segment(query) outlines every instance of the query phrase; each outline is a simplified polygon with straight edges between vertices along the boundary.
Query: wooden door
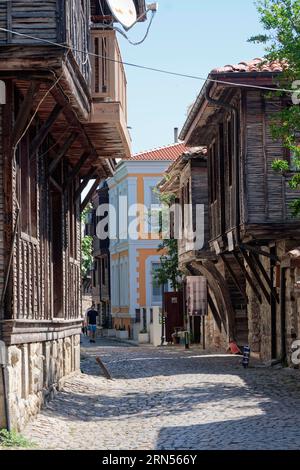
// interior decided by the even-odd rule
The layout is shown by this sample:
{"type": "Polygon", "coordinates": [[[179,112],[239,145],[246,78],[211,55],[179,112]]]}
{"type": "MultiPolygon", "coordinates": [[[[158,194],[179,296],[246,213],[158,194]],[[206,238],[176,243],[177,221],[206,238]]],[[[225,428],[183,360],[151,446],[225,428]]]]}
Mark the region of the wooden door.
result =
{"type": "Polygon", "coordinates": [[[172,335],[176,330],[184,327],[183,297],[182,292],[169,292],[165,293],[164,300],[165,311],[166,317],[166,342],[172,342],[172,335]]]}

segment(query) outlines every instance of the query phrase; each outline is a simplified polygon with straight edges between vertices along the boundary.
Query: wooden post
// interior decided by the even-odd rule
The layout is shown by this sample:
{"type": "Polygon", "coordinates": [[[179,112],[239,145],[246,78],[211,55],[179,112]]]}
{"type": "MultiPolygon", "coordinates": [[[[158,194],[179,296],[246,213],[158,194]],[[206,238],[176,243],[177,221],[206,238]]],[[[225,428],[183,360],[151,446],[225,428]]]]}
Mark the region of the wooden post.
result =
{"type": "Polygon", "coordinates": [[[83,179],[76,191],[74,196],[75,202],[79,199],[82,193],[89,182],[95,176],[97,172],[97,169],[94,168],[93,167],[83,179]]]}
{"type": "Polygon", "coordinates": [[[17,119],[16,119],[13,131],[12,142],[13,146],[15,146],[22,135],[28,120],[31,113],[34,101],[38,93],[40,86],[40,82],[32,81],[29,86],[27,93],[23,101],[18,113],[17,119]]]}
{"type": "Polygon", "coordinates": [[[65,142],[61,149],[59,151],[55,159],[50,163],[48,173],[50,176],[54,172],[57,166],[61,160],[66,154],[72,145],[75,141],[78,135],[78,134],[74,132],[68,138],[65,142]]]}
{"type": "Polygon", "coordinates": [[[241,251],[241,252],[244,258],[256,280],[268,303],[270,304],[271,301],[271,297],[264,284],[261,278],[257,272],[254,264],[252,259],[250,257],[246,251],[242,250],[241,251]]]}
{"type": "Polygon", "coordinates": [[[89,152],[85,152],[81,157],[68,176],[66,181],[64,185],[64,189],[66,189],[74,178],[77,176],[85,163],[91,155],[91,153],[89,152]]]}
{"type": "Polygon", "coordinates": [[[95,181],[88,193],[81,205],[80,208],[81,212],[83,212],[83,211],[87,205],[90,201],[100,182],[102,178],[99,176],[98,176],[95,181]]]}
{"type": "Polygon", "coordinates": [[[247,297],[246,293],[241,286],[229,262],[227,261],[226,256],[227,255],[222,254],[218,255],[220,256],[227,269],[231,276],[234,283],[241,294],[246,302],[247,304],[247,297]]]}
{"type": "Polygon", "coordinates": [[[44,141],[48,135],[51,130],[52,127],[59,116],[63,109],[63,108],[60,104],[56,104],[54,108],[46,121],[41,127],[39,131],[33,140],[30,146],[30,153],[29,151],[30,158],[32,158],[44,141]]]}
{"type": "Polygon", "coordinates": [[[236,252],[233,252],[233,254],[236,260],[245,276],[252,289],[254,292],[260,303],[262,303],[262,298],[259,291],[256,286],[248,272],[243,263],[236,252]]]}

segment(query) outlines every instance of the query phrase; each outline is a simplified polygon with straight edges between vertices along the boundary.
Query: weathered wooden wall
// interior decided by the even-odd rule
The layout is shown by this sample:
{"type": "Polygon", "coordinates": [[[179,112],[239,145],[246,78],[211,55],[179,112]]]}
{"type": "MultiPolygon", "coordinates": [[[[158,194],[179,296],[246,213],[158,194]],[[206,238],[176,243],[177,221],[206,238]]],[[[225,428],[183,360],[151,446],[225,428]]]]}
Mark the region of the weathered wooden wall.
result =
{"type": "Polygon", "coordinates": [[[281,159],[285,158],[285,151],[280,141],[274,141],[271,132],[271,125],[276,114],[281,108],[281,103],[279,98],[269,98],[265,95],[257,91],[248,91],[246,95],[245,124],[246,124],[245,135],[245,165],[243,173],[246,188],[244,204],[246,205],[245,217],[243,222],[248,223],[284,223],[292,220],[289,204],[296,197],[300,195],[300,191],[292,191],[288,185],[288,180],[275,172],[272,168],[272,162],[276,159],[281,159]]]}
{"type": "MultiPolygon", "coordinates": [[[[16,32],[44,40],[66,44],[73,48],[72,52],[78,67],[88,84],[90,84],[91,76],[91,67],[89,59],[86,54],[89,49],[89,30],[90,8],[90,0],[52,0],[36,1],[9,0],[4,2],[0,2],[0,27],[16,32]]],[[[36,45],[40,43],[34,39],[16,35],[9,32],[0,31],[0,45],[36,45]]]]}
{"type": "Polygon", "coordinates": [[[207,162],[197,162],[197,160],[193,160],[190,162],[191,170],[191,190],[193,209],[193,215],[194,229],[196,232],[196,205],[204,205],[204,243],[203,250],[206,250],[208,247],[209,236],[208,209],[208,181],[207,166],[207,162]]]}
{"type": "MultiPolygon", "coordinates": [[[[41,1],[33,0],[29,1],[15,0],[10,0],[0,3],[0,27],[36,37],[53,41],[59,40],[59,11],[63,5],[62,1],[52,0],[41,1]]],[[[24,44],[35,43],[36,41],[7,33],[0,32],[0,44],[24,44]]]]}
{"type": "MultiPolygon", "coordinates": [[[[4,258],[4,223],[3,225],[4,219],[4,197],[3,174],[3,117],[3,107],[4,106],[0,105],[0,299],[1,299],[4,281],[4,265],[5,267],[4,258]]],[[[0,319],[2,313],[0,311],[0,319]]]]}
{"type": "MultiPolygon", "coordinates": [[[[209,233],[208,210],[208,186],[207,163],[206,158],[199,157],[199,159],[193,158],[189,160],[181,171],[178,195],[182,209],[185,204],[192,204],[192,229],[200,238],[204,233],[204,243],[202,250],[208,249],[209,233]],[[202,220],[197,220],[197,205],[204,205],[204,226],[202,220]],[[199,232],[203,230],[203,234],[199,232]]],[[[189,246],[190,244],[184,237],[178,241],[179,255],[182,255],[190,251],[189,246]]]]}
{"type": "Polygon", "coordinates": [[[275,172],[272,168],[272,162],[276,159],[286,159],[286,152],[281,141],[274,141],[271,130],[274,119],[282,107],[281,101],[279,97],[271,98],[257,90],[246,90],[242,94],[238,91],[229,101],[238,111],[238,123],[236,127],[234,115],[226,110],[221,111],[214,116],[213,123],[214,131],[211,136],[209,148],[209,179],[211,240],[215,239],[235,228],[237,224],[236,197],[237,184],[239,184],[238,199],[240,215],[240,223],[245,225],[249,224],[264,225],[291,223],[295,222],[291,214],[290,202],[300,195],[300,191],[291,190],[288,183],[293,174],[292,170],[288,175],[283,176],[275,172]],[[231,121],[231,129],[236,129],[231,141],[228,125],[231,121]],[[239,163],[239,174],[236,174],[236,155],[238,155],[239,163]],[[238,134],[238,139],[233,137],[238,134]]]}
{"type": "MultiPolygon", "coordinates": [[[[52,320],[58,317],[66,320],[79,318],[81,305],[80,247],[81,239],[81,229],[79,200],[75,204],[74,193],[79,183],[78,178],[74,180],[61,197],[61,203],[57,207],[58,212],[54,213],[51,209],[51,202],[54,189],[50,182],[47,174],[50,161],[48,150],[54,145],[51,136],[41,147],[36,157],[30,164],[34,165],[37,177],[35,185],[29,182],[28,175],[22,172],[21,162],[23,157],[28,157],[24,138],[16,155],[16,170],[12,174],[12,188],[13,214],[7,204],[0,205],[0,221],[4,218],[12,221],[11,230],[16,217],[18,203],[21,209],[16,241],[14,248],[12,276],[12,302],[6,302],[5,318],[33,320],[52,320]],[[28,232],[24,226],[23,220],[29,210],[32,218],[33,213],[32,206],[36,206],[36,227],[34,233],[28,232]],[[53,233],[60,231],[62,243],[54,258],[54,246],[53,233]],[[27,186],[24,177],[31,186],[31,212],[24,202],[28,196],[24,190],[27,186]],[[61,310],[55,310],[55,304],[56,286],[62,286],[60,293],[61,310]],[[56,262],[58,269],[53,268],[56,262]]],[[[10,106],[10,113],[14,114],[13,108],[18,99],[13,92],[6,106],[10,106]]],[[[33,139],[41,123],[36,119],[31,128],[30,132],[33,139]]],[[[63,162],[58,173],[67,179],[67,164],[63,162]]],[[[11,245],[8,237],[5,248],[6,258],[3,262],[7,263],[11,245]]],[[[1,230],[0,247],[1,251],[1,242],[3,233],[1,230]]],[[[5,123],[6,129],[11,123],[5,123]]],[[[63,178],[60,184],[64,184],[63,178]]]]}

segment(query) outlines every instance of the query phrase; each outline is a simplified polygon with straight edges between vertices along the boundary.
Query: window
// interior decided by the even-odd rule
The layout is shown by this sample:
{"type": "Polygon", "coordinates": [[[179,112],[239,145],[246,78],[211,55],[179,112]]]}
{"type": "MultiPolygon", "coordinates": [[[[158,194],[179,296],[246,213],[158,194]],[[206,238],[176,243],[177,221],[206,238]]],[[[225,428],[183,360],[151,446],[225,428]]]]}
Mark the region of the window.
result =
{"type": "Polygon", "coordinates": [[[216,142],[214,142],[210,148],[210,183],[211,199],[211,203],[214,203],[217,199],[218,176],[217,165],[217,149],[216,142]]]}
{"type": "Polygon", "coordinates": [[[162,209],[161,204],[159,198],[159,196],[156,191],[156,189],[154,186],[149,188],[150,192],[150,206],[149,216],[150,228],[151,234],[159,234],[161,231],[161,213],[162,209]]]}
{"type": "Polygon", "coordinates": [[[69,195],[69,206],[68,210],[69,216],[69,234],[68,232],[69,241],[70,257],[74,259],[78,258],[77,257],[76,228],[76,206],[74,203],[75,198],[74,191],[74,185],[73,183],[70,185],[68,197],[69,195]]]}
{"type": "MultiPolygon", "coordinates": [[[[151,269],[152,277],[152,290],[151,301],[152,305],[159,304],[161,303],[162,299],[162,287],[157,281],[154,276],[155,272],[159,269],[160,265],[160,263],[152,263],[152,271],[151,269]]],[[[167,292],[168,290],[168,285],[167,283],[164,287],[164,291],[167,292]]]]}
{"type": "Polygon", "coordinates": [[[232,119],[230,119],[227,124],[227,154],[228,168],[228,172],[229,186],[232,186],[233,174],[233,158],[234,138],[234,134],[233,130],[234,130],[233,126],[232,119]]]}
{"type": "Polygon", "coordinates": [[[185,223],[185,195],[184,186],[181,190],[181,202],[182,218],[182,231],[184,231],[185,223]]]}
{"type": "Polygon", "coordinates": [[[150,324],[153,324],[153,308],[150,308],[150,324]]]}
{"type": "Polygon", "coordinates": [[[30,133],[24,137],[19,147],[19,158],[20,182],[19,189],[20,193],[19,198],[21,202],[21,231],[34,238],[37,238],[37,163],[37,156],[33,155],[30,159],[29,150],[30,140],[31,142],[35,133],[32,128],[30,133]]]}
{"type": "Polygon", "coordinates": [[[101,261],[101,269],[102,281],[102,285],[105,286],[106,284],[106,267],[105,258],[102,258],[101,261]]]}
{"type": "Polygon", "coordinates": [[[297,166],[297,161],[295,153],[291,150],[287,149],[285,149],[285,157],[289,163],[289,168],[291,172],[295,172],[299,171],[298,164],[297,166]]]}
{"type": "Polygon", "coordinates": [[[151,193],[151,205],[160,205],[159,195],[158,195],[155,187],[150,187],[151,193]]]}
{"type": "Polygon", "coordinates": [[[140,309],[136,309],[135,312],[135,323],[140,323],[141,319],[141,311],[140,309]]]}

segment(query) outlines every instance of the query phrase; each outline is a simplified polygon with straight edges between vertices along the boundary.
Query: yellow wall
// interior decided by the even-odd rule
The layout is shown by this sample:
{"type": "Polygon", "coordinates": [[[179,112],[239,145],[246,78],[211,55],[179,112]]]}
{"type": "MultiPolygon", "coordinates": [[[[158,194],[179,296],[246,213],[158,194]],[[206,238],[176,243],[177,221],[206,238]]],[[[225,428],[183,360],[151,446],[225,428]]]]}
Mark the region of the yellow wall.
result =
{"type": "Polygon", "coordinates": [[[129,307],[112,307],[112,313],[121,313],[125,314],[128,313],[129,315],[129,307]]]}
{"type": "Polygon", "coordinates": [[[117,318],[113,319],[113,324],[114,328],[118,329],[120,327],[125,327],[128,332],[128,327],[132,328],[131,327],[131,320],[130,318],[126,318],[118,319],[120,318],[117,318]]]}
{"type": "Polygon", "coordinates": [[[124,250],[123,252],[117,253],[111,255],[111,259],[114,261],[118,259],[125,258],[123,257],[128,257],[129,255],[129,254],[128,250],[124,250]]]}
{"type": "MultiPolygon", "coordinates": [[[[133,177],[137,179],[137,189],[136,200],[137,204],[143,206],[145,202],[145,191],[144,178],[155,178],[162,179],[162,173],[148,173],[132,174],[134,173],[124,176],[117,184],[111,185],[111,189],[115,187],[123,181],[129,177],[133,177]]],[[[148,240],[155,239],[159,240],[161,236],[153,234],[151,237],[151,234],[145,233],[144,220],[145,214],[140,212],[139,217],[139,227],[138,231],[139,235],[139,240],[148,240]]]]}
{"type": "Polygon", "coordinates": [[[157,255],[161,256],[167,253],[165,250],[158,251],[157,249],[137,249],[137,261],[138,265],[137,270],[137,277],[139,284],[137,288],[138,298],[138,302],[141,307],[146,306],[146,262],[149,256],[157,256],[157,255]]]}

